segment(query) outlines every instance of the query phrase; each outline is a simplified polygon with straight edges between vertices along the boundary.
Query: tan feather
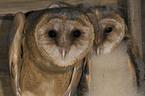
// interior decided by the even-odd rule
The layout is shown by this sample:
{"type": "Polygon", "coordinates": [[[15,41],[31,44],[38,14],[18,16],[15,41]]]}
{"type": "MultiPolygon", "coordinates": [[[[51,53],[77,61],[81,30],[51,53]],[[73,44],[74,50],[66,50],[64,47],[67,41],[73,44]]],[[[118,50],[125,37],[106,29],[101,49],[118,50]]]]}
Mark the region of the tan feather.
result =
{"type": "Polygon", "coordinates": [[[20,90],[19,86],[20,88],[19,83],[20,73],[21,59],[22,59],[21,57],[21,53],[22,39],[23,39],[22,37],[25,20],[25,17],[23,13],[17,13],[13,21],[12,26],[13,29],[11,29],[11,32],[15,32],[15,34],[9,48],[9,65],[11,77],[12,84],[13,86],[13,90],[15,94],[15,95],[20,96],[20,90]]]}

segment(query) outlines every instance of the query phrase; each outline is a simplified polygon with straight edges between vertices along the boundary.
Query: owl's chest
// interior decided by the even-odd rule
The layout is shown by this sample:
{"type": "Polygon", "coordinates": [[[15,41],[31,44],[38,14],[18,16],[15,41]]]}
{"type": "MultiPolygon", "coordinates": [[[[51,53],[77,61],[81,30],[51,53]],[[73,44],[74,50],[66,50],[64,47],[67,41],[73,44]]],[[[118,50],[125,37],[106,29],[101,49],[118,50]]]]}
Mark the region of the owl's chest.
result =
{"type": "Polygon", "coordinates": [[[112,52],[104,54],[103,52],[101,55],[96,55],[96,53],[94,52],[92,52],[91,57],[92,66],[94,66],[94,67],[99,69],[102,68],[100,69],[111,70],[115,70],[124,69],[128,67],[128,61],[129,57],[127,51],[127,46],[123,41],[120,45],[115,48],[112,52]]]}
{"type": "MultiPolygon", "coordinates": [[[[126,51],[127,50],[122,47],[120,45],[119,48],[115,49],[112,53],[106,54],[101,54],[100,56],[92,55],[91,60],[92,71],[92,75],[95,74],[97,74],[97,77],[104,79],[117,80],[118,77],[122,77],[123,80],[124,76],[128,75],[129,77],[128,63],[128,59],[129,59],[128,55],[126,51]]],[[[94,77],[92,76],[92,78],[96,78],[94,77]]]]}
{"type": "Polygon", "coordinates": [[[22,91],[22,95],[23,94],[27,96],[64,96],[65,92],[67,89],[71,80],[72,72],[72,70],[65,72],[57,72],[49,71],[49,68],[47,72],[45,72],[34,65],[34,62],[30,61],[32,60],[27,59],[23,61],[22,68],[20,76],[20,86],[22,91]]]}
{"type": "Polygon", "coordinates": [[[133,84],[134,82],[131,76],[130,72],[128,68],[128,62],[129,58],[127,52],[126,53],[126,48],[124,46],[120,46],[111,53],[107,54],[103,54],[99,56],[93,55],[92,54],[91,61],[92,66],[91,83],[91,87],[90,92],[88,96],[97,96],[94,94],[98,94],[98,96],[137,96],[133,94],[135,93],[133,92],[137,92],[136,91],[134,84],[133,84]]]}

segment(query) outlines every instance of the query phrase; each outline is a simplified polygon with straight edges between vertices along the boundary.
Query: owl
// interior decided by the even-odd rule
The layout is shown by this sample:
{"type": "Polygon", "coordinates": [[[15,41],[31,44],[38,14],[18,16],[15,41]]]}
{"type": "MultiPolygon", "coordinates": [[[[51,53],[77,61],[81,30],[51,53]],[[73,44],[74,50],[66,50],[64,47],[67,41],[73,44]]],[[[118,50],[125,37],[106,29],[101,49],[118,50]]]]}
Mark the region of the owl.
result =
{"type": "Polygon", "coordinates": [[[138,50],[130,34],[127,29],[127,25],[125,23],[124,19],[118,14],[110,10],[109,9],[110,12],[106,11],[109,13],[104,13],[107,9],[104,8],[103,10],[97,9],[92,9],[88,12],[90,19],[91,19],[94,26],[95,39],[94,42],[92,49],[90,51],[89,55],[89,59],[90,63],[86,63],[91,67],[87,69],[89,69],[90,77],[89,90],[86,94],[86,96],[143,96],[143,95],[137,91],[140,86],[140,82],[138,81],[143,81],[142,77],[140,77],[140,70],[136,61],[139,57],[138,52],[138,50]]]}
{"type": "Polygon", "coordinates": [[[90,21],[88,17],[85,13],[80,11],[73,7],[63,4],[58,5],[53,4],[46,9],[34,11],[26,14],[19,12],[15,15],[10,31],[11,34],[9,52],[9,63],[11,78],[12,85],[15,96],[72,96],[78,85],[79,81],[81,77],[83,67],[86,61],[85,57],[88,53],[93,45],[94,37],[94,28],[90,21]]]}

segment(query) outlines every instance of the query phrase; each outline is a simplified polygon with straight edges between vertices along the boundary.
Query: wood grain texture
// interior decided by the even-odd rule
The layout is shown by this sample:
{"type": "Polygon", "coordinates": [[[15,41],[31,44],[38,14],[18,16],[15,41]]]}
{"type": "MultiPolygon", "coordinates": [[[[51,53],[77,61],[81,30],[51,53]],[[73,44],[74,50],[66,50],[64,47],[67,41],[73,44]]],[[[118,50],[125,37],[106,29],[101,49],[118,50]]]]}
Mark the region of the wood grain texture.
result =
{"type": "Polygon", "coordinates": [[[33,10],[38,10],[42,9],[47,8],[48,5],[55,1],[65,1],[65,2],[73,4],[84,3],[92,5],[115,5],[117,4],[117,0],[103,0],[103,3],[102,0],[0,0],[0,15],[11,14],[9,13],[13,14],[20,11],[25,12],[27,12],[33,10]]]}
{"type": "Polygon", "coordinates": [[[139,53],[141,57],[142,58],[143,58],[142,45],[142,39],[141,24],[141,0],[128,0],[128,22],[129,32],[131,32],[134,40],[139,49],[139,53]]]}
{"type": "Polygon", "coordinates": [[[0,96],[13,96],[12,93],[11,85],[10,82],[10,78],[8,77],[0,77],[0,96]]]}
{"type": "Polygon", "coordinates": [[[9,29],[12,19],[7,19],[1,18],[0,21],[0,62],[6,63],[7,61],[8,63],[8,33],[9,29]]]}
{"type": "Polygon", "coordinates": [[[12,96],[12,91],[10,81],[9,75],[8,60],[8,33],[11,22],[13,17],[11,16],[3,16],[5,17],[0,17],[0,96],[12,96]]]}
{"type": "Polygon", "coordinates": [[[141,8],[142,6],[141,10],[142,18],[141,17],[142,21],[141,19],[142,27],[142,40],[143,44],[142,42],[143,46],[143,59],[145,63],[145,0],[141,0],[141,8]]]}

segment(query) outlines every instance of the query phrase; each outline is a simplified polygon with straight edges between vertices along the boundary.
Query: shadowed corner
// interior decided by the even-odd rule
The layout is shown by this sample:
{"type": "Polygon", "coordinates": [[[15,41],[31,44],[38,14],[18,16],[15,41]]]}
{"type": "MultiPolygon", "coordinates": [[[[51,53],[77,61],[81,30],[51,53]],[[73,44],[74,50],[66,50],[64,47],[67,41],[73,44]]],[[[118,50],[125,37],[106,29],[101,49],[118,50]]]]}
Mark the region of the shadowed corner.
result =
{"type": "Polygon", "coordinates": [[[9,75],[8,67],[8,63],[0,63],[0,96],[13,96],[12,93],[12,89],[9,75]]]}
{"type": "Polygon", "coordinates": [[[9,30],[13,17],[13,15],[9,14],[8,14],[4,16],[3,15],[1,16],[0,14],[0,47],[1,45],[0,50],[0,96],[13,96],[12,93],[12,89],[9,75],[9,71],[8,56],[8,47],[10,42],[9,41],[9,36],[10,38],[9,34],[9,30]]]}

